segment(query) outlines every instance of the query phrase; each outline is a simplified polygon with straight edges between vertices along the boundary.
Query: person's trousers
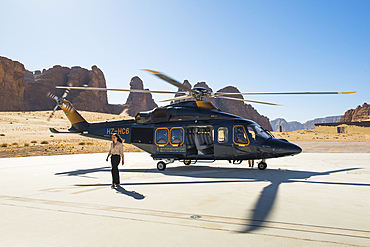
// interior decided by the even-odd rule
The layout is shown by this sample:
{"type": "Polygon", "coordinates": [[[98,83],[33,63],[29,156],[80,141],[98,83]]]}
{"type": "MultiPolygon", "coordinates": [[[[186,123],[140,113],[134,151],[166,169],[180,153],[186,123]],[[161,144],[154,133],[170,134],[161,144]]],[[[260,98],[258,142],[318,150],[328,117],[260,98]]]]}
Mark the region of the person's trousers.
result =
{"type": "Polygon", "coordinates": [[[120,182],[118,166],[120,162],[120,155],[111,155],[111,163],[112,167],[111,171],[112,175],[112,184],[120,184],[120,182]]]}

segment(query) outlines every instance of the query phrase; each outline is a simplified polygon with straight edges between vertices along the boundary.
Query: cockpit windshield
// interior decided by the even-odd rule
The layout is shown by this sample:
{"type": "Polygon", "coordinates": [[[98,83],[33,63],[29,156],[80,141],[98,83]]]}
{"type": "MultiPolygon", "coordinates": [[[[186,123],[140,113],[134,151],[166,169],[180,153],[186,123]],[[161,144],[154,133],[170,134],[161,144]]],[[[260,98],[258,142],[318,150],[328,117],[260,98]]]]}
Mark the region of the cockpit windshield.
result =
{"type": "Polygon", "coordinates": [[[270,135],[259,126],[255,124],[249,124],[247,128],[249,132],[256,141],[261,140],[261,137],[263,141],[264,140],[272,138],[271,135],[270,135]]]}

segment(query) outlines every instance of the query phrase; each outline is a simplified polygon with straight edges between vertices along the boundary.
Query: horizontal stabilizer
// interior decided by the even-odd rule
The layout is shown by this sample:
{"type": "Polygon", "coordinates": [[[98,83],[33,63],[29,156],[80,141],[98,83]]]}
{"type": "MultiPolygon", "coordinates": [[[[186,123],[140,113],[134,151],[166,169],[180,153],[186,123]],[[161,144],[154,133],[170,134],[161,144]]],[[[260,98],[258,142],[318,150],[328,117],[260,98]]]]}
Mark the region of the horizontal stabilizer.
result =
{"type": "Polygon", "coordinates": [[[81,131],[76,131],[78,130],[74,131],[62,131],[64,132],[59,131],[54,128],[49,128],[49,129],[52,133],[61,134],[72,134],[81,133],[81,131]]]}

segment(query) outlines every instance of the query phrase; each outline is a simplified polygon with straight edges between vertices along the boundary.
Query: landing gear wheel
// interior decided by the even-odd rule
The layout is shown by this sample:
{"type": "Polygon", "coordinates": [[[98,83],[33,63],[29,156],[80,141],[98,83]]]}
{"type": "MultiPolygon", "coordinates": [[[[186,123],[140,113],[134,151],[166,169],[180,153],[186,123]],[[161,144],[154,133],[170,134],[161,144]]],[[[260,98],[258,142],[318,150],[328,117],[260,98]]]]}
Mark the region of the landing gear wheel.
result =
{"type": "Polygon", "coordinates": [[[157,169],[161,171],[165,170],[166,168],[166,163],[165,163],[162,161],[161,161],[157,163],[157,169]]]}
{"type": "Polygon", "coordinates": [[[191,160],[184,160],[183,163],[188,166],[189,165],[191,164],[191,160]]]}
{"type": "Polygon", "coordinates": [[[262,162],[258,163],[258,169],[261,170],[265,170],[267,168],[267,164],[265,162],[262,162]]]}

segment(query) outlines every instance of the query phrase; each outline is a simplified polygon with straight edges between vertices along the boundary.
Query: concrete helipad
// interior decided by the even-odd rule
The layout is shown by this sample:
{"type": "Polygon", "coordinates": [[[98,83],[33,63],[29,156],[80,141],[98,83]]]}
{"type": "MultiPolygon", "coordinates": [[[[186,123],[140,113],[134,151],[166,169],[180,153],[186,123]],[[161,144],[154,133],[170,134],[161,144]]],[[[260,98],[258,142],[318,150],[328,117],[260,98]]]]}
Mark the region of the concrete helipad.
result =
{"type": "Polygon", "coordinates": [[[126,153],[126,166],[121,167],[121,187],[110,190],[110,166],[105,160],[106,154],[94,154],[0,159],[0,246],[343,246],[370,246],[370,154],[323,153],[317,154],[303,153],[298,156],[269,160],[267,170],[250,169],[247,164],[231,165],[226,162],[216,162],[212,164],[200,163],[186,167],[180,163],[170,164],[164,172],[157,171],[155,162],[146,153],[126,153]]]}

